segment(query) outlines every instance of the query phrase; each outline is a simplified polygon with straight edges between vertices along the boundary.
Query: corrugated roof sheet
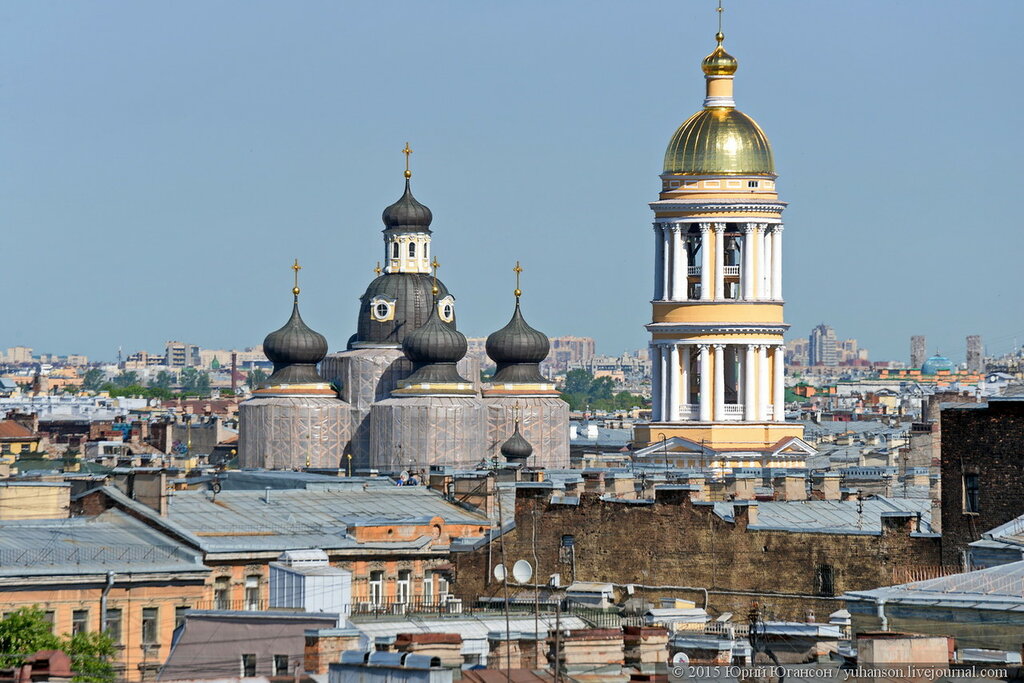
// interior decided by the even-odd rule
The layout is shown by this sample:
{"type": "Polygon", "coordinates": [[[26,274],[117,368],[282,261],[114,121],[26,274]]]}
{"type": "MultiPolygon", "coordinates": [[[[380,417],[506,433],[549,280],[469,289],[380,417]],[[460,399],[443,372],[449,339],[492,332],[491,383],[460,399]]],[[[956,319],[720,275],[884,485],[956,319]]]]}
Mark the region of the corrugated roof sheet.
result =
{"type": "Polygon", "coordinates": [[[873,602],[880,598],[889,603],[898,603],[947,607],[1024,612],[1024,560],[990,568],[922,581],[864,591],[849,592],[844,597],[848,600],[867,600],[873,602]]]}
{"type": "Polygon", "coordinates": [[[207,571],[199,556],[189,549],[118,510],[108,510],[97,516],[62,519],[0,521],[0,577],[104,574],[110,570],[119,573],[172,572],[188,572],[207,571]]]}
{"type": "Polygon", "coordinates": [[[897,513],[921,514],[921,532],[931,533],[931,501],[927,499],[890,498],[879,496],[867,498],[862,501],[862,512],[858,512],[858,500],[838,501],[813,500],[805,501],[775,501],[758,503],[757,524],[749,525],[753,529],[772,529],[805,532],[830,533],[880,533],[882,514],[897,513]]]}

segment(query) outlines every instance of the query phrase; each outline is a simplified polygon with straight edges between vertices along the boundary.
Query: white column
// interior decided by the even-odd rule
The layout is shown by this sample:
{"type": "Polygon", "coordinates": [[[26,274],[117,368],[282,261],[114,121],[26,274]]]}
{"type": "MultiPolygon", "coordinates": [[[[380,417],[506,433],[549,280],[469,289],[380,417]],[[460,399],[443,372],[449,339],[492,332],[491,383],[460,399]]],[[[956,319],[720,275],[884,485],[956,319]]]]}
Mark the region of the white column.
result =
{"type": "Polygon", "coordinates": [[[744,393],[743,397],[744,405],[744,419],[747,421],[756,421],[756,405],[757,401],[756,394],[755,367],[755,346],[751,344],[747,344],[745,349],[744,366],[744,393]]]}
{"type": "Polygon", "coordinates": [[[772,419],[777,422],[783,422],[785,418],[784,404],[785,400],[784,367],[784,348],[781,344],[774,347],[773,360],[773,414],[772,419]]]}
{"type": "Polygon", "coordinates": [[[666,383],[668,392],[668,402],[667,407],[668,421],[679,421],[679,379],[680,375],[679,360],[679,345],[673,342],[669,348],[669,381],[666,383]]]}
{"type": "MultiPolygon", "coordinates": [[[[687,411],[690,400],[690,374],[691,354],[689,345],[681,345],[680,350],[680,363],[681,367],[680,380],[680,403],[685,406],[687,411]]],[[[689,420],[693,417],[687,412],[686,419],[689,420]]]]}
{"type": "Polygon", "coordinates": [[[711,228],[711,224],[703,223],[699,225],[701,237],[701,300],[710,300],[713,294],[711,278],[712,258],[709,235],[711,228]]]}
{"type": "Polygon", "coordinates": [[[671,274],[672,260],[671,248],[672,232],[670,226],[662,224],[662,251],[663,255],[662,270],[662,292],[660,297],[663,301],[670,299],[671,274]]]}
{"type": "Polygon", "coordinates": [[[669,403],[669,399],[671,391],[670,381],[671,382],[669,350],[665,345],[661,345],[661,400],[662,404],[660,413],[662,422],[670,420],[669,403]]]}
{"type": "Polygon", "coordinates": [[[713,390],[714,404],[714,420],[719,421],[724,421],[725,403],[725,381],[724,376],[725,362],[724,345],[720,344],[713,345],[714,353],[714,386],[713,390]]]}
{"type": "Polygon", "coordinates": [[[780,224],[774,226],[773,234],[772,259],[772,298],[776,300],[782,300],[782,238],[783,226],[780,224]]]}
{"type": "Polygon", "coordinates": [[[755,224],[750,223],[743,225],[743,230],[744,236],[741,255],[743,269],[741,287],[742,285],[742,298],[745,300],[751,300],[755,298],[754,279],[754,245],[756,241],[756,228],[755,224]]]}
{"type": "Polygon", "coordinates": [[[769,370],[767,358],[767,347],[764,345],[757,345],[758,369],[758,395],[757,420],[760,421],[768,419],[767,410],[769,399],[769,370]]]}
{"type": "Polygon", "coordinates": [[[767,224],[761,224],[762,234],[761,242],[762,246],[761,257],[759,262],[760,266],[760,288],[759,299],[770,299],[771,285],[770,281],[771,275],[771,237],[767,224]]]}
{"type": "Polygon", "coordinates": [[[651,362],[652,411],[652,421],[660,421],[662,417],[662,396],[661,349],[660,345],[652,343],[649,346],[651,362]]]}
{"type": "Polygon", "coordinates": [[[683,226],[676,224],[671,226],[672,240],[672,275],[671,300],[676,301],[686,301],[688,259],[683,239],[683,226]]]}
{"type": "Polygon", "coordinates": [[[661,223],[654,223],[655,246],[654,275],[654,289],[653,300],[661,300],[663,296],[664,286],[664,265],[665,257],[664,248],[663,229],[661,223]]]}
{"type": "Polygon", "coordinates": [[[717,301],[725,298],[724,259],[724,233],[726,225],[723,223],[715,223],[713,227],[715,235],[714,264],[714,289],[715,293],[714,297],[717,301]]]}
{"type": "Polygon", "coordinates": [[[699,420],[702,422],[710,422],[712,419],[712,399],[711,392],[712,384],[709,348],[708,344],[701,344],[698,346],[699,352],[700,378],[699,409],[699,420]]]}

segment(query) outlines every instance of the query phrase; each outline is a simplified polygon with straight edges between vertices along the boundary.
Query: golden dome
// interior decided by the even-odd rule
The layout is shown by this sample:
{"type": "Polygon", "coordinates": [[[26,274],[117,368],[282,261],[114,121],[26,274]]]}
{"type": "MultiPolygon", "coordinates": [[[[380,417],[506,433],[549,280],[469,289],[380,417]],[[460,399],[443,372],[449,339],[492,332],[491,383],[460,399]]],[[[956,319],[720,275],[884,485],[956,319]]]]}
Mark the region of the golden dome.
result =
{"type": "Polygon", "coordinates": [[[727,76],[732,75],[736,72],[738,65],[737,60],[725,51],[722,45],[724,38],[723,33],[717,33],[716,38],[718,44],[711,54],[710,54],[703,59],[701,67],[703,72],[709,76],[727,76]]]}
{"type": "Polygon", "coordinates": [[[754,120],[732,107],[712,107],[698,112],[685,121],[677,130],[670,141],[664,158],[664,172],[697,175],[775,175],[771,146],[765,134],[754,120]]]}

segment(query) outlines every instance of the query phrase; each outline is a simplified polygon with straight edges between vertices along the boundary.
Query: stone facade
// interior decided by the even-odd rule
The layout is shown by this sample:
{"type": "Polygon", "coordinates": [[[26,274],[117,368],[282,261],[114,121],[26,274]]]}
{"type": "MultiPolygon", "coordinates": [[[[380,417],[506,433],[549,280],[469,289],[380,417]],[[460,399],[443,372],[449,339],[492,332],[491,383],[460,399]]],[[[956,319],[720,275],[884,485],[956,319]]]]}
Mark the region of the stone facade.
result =
{"type": "Polygon", "coordinates": [[[1024,482],[1024,400],[993,400],[985,406],[971,406],[948,408],[941,412],[942,450],[942,498],[943,560],[945,564],[955,565],[960,563],[968,544],[981,538],[981,534],[1024,514],[1024,497],[1021,493],[1024,482]],[[969,487],[977,490],[975,510],[966,494],[969,487]]]}
{"type": "MultiPolygon", "coordinates": [[[[655,503],[602,501],[597,495],[584,493],[578,505],[550,504],[551,488],[522,487],[517,490],[516,528],[504,536],[506,558],[510,563],[523,558],[538,565],[534,575],[545,581],[551,574],[560,573],[563,586],[575,580],[637,585],[637,596],[655,604],[663,596],[687,597],[702,606],[706,587],[710,611],[744,614],[756,599],[776,617],[805,619],[808,608],[825,615],[839,607],[836,597],[848,590],[868,589],[891,584],[894,566],[940,564],[939,538],[913,535],[915,520],[910,516],[886,520],[879,534],[806,533],[748,529],[747,507],[737,506],[734,524],[716,515],[711,505],[692,503],[689,492],[678,487],[658,489],[655,503]],[[822,573],[828,573],[827,585],[823,585],[822,573]]],[[[453,555],[456,563],[456,591],[462,595],[497,594],[500,588],[488,566],[488,547],[453,555]]],[[[491,560],[499,556],[493,547],[491,560]]]]}

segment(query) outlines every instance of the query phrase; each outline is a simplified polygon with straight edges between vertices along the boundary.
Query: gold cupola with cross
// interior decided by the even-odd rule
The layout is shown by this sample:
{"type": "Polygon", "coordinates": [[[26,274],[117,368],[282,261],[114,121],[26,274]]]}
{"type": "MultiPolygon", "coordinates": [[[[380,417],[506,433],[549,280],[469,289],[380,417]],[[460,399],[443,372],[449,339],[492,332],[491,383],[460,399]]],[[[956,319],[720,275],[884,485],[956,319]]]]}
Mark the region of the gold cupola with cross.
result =
{"type": "Polygon", "coordinates": [[[649,204],[654,213],[654,266],[650,353],[652,364],[652,414],[650,422],[636,426],[633,442],[639,448],[677,438],[721,454],[718,463],[727,470],[727,463],[772,462],[758,455],[776,451],[781,443],[802,437],[803,426],[785,421],[784,332],[782,281],[782,213],[786,204],[778,199],[772,147],[759,125],[736,107],[733,85],[739,62],[725,50],[719,3],[719,29],[714,50],[701,61],[707,89],[702,108],[683,122],[671,138],[665,152],[659,199],[649,204]]]}

